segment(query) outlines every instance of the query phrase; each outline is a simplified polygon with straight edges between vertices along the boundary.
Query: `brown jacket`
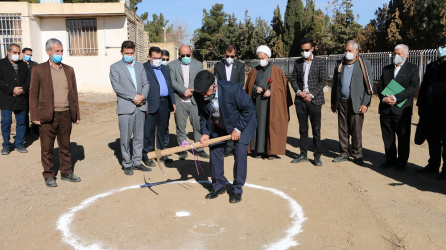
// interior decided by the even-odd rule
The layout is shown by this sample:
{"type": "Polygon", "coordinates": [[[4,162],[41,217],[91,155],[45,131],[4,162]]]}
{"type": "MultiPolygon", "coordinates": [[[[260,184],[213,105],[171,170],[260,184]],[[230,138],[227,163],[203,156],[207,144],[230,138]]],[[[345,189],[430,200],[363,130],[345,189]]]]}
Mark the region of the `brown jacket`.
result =
{"type": "MultiPolygon", "coordinates": [[[[42,123],[48,123],[53,120],[54,112],[54,96],[52,80],[49,62],[47,60],[46,62],[36,65],[33,68],[31,76],[31,80],[29,94],[29,99],[30,121],[39,121],[42,123]]],[[[69,95],[69,108],[71,116],[71,121],[75,122],[80,119],[80,114],[77,89],[75,76],[73,68],[62,63],[65,74],[67,78],[69,95]]]]}
{"type": "MultiPolygon", "coordinates": [[[[288,124],[290,117],[289,112],[289,108],[292,104],[292,100],[290,91],[286,77],[284,73],[279,67],[272,65],[271,77],[272,81],[271,86],[269,122],[269,134],[267,140],[267,154],[285,155],[286,150],[288,124]]],[[[257,69],[254,67],[249,73],[245,87],[245,91],[252,97],[252,89],[256,79],[257,73],[257,69]]]]}

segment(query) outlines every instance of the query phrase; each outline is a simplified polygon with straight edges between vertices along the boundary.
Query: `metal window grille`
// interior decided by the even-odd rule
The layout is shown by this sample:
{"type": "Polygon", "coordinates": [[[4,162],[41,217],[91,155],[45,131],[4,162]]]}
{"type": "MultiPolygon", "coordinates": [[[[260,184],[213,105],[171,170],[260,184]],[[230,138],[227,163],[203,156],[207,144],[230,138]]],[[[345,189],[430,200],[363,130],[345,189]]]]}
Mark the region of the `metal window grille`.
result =
{"type": "Polygon", "coordinates": [[[21,19],[20,14],[4,14],[0,13],[0,59],[6,56],[7,52],[6,48],[8,44],[16,43],[22,46],[22,38],[21,19]]]}
{"type": "Polygon", "coordinates": [[[97,40],[97,23],[96,19],[67,19],[66,21],[68,37],[69,46],[68,50],[70,56],[83,56],[98,55],[97,40]]]}

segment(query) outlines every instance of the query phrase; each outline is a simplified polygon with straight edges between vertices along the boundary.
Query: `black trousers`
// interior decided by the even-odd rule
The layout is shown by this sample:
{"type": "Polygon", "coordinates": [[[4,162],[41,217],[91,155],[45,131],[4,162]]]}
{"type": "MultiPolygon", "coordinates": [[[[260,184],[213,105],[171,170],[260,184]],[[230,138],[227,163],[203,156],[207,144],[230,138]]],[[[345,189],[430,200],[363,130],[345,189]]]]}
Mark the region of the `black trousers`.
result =
{"type": "Polygon", "coordinates": [[[155,137],[155,128],[157,132],[157,139],[156,144],[158,149],[164,149],[165,135],[167,129],[169,116],[170,114],[168,106],[168,99],[160,99],[160,103],[157,112],[151,114],[147,114],[145,121],[144,128],[144,139],[143,158],[146,159],[148,152],[154,151],[155,137]]]}
{"type": "Polygon", "coordinates": [[[380,122],[385,151],[386,159],[387,164],[394,166],[401,167],[405,167],[408,161],[410,150],[411,119],[411,116],[385,115],[380,115],[380,122]],[[398,148],[396,145],[396,138],[398,141],[398,148]]]}
{"type": "Polygon", "coordinates": [[[306,103],[302,101],[295,104],[297,116],[299,124],[300,141],[300,145],[301,155],[307,157],[308,145],[308,135],[309,127],[308,120],[310,120],[311,124],[312,131],[313,137],[314,157],[317,158],[321,156],[320,145],[320,140],[321,132],[320,134],[321,126],[321,105],[316,105],[310,102],[306,103]]]}

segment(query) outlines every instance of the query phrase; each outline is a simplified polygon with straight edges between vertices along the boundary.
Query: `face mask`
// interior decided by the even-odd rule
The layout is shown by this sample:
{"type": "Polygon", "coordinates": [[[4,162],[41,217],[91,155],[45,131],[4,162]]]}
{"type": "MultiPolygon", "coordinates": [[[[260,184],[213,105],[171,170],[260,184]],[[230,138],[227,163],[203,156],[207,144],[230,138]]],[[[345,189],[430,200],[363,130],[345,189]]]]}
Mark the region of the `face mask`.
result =
{"type": "Polygon", "coordinates": [[[395,55],[394,60],[394,64],[397,65],[403,62],[404,60],[404,58],[398,55],[395,55]]]}
{"type": "Polygon", "coordinates": [[[441,46],[437,49],[437,53],[438,57],[441,57],[439,58],[446,56],[446,48],[445,46],[441,46]]]}
{"type": "Polygon", "coordinates": [[[346,52],[344,55],[345,59],[351,61],[349,60],[353,60],[355,55],[354,53],[350,53],[346,52]]]}
{"type": "Polygon", "coordinates": [[[209,96],[203,97],[205,101],[209,101],[213,99],[214,98],[216,93],[215,92],[211,92],[213,93],[209,96]]]}
{"type": "Polygon", "coordinates": [[[306,52],[306,51],[302,52],[301,53],[302,57],[306,59],[310,57],[312,53],[311,51],[306,52]]]}
{"type": "Polygon", "coordinates": [[[183,57],[181,60],[183,64],[188,65],[191,63],[191,57],[183,57]]]}
{"type": "Polygon", "coordinates": [[[160,67],[162,63],[162,60],[160,59],[154,59],[152,63],[151,62],[152,66],[154,66],[156,68],[160,67]]]}
{"type": "Polygon", "coordinates": [[[169,65],[168,64],[168,61],[162,61],[161,64],[165,66],[169,65]]]}
{"type": "Polygon", "coordinates": [[[260,66],[264,67],[268,65],[268,60],[264,59],[266,60],[259,60],[260,66]]]}
{"type": "Polygon", "coordinates": [[[125,56],[123,58],[124,62],[128,63],[132,63],[134,60],[134,56],[123,55],[125,56]]]}
{"type": "Polygon", "coordinates": [[[62,55],[54,54],[51,59],[54,63],[60,63],[62,60],[62,55]]]}
{"type": "Polygon", "coordinates": [[[19,59],[19,55],[11,55],[10,57],[11,61],[17,62],[19,59]]]}
{"type": "Polygon", "coordinates": [[[233,58],[229,57],[230,58],[225,58],[227,65],[229,65],[233,64],[234,60],[233,58]]]}
{"type": "Polygon", "coordinates": [[[27,55],[24,55],[24,60],[28,62],[31,61],[31,56],[27,55]]]}

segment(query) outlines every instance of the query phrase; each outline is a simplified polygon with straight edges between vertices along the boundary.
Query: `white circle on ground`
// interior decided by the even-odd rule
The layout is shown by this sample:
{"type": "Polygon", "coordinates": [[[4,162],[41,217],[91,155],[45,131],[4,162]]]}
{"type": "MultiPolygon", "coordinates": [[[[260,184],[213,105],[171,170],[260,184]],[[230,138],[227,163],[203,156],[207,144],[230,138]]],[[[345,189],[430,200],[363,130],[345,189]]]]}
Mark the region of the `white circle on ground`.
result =
{"type": "MultiPolygon", "coordinates": [[[[76,249],[103,249],[99,243],[90,244],[78,238],[71,230],[70,226],[77,212],[85,209],[102,198],[121,192],[142,187],[147,187],[147,185],[136,185],[113,190],[93,196],[85,200],[78,205],[69,209],[69,211],[60,216],[57,222],[57,228],[62,234],[62,241],[76,249]]],[[[246,183],[245,187],[268,191],[281,198],[287,201],[291,210],[290,215],[292,222],[291,226],[286,231],[286,236],[278,241],[263,246],[268,249],[285,249],[299,245],[299,243],[294,239],[302,230],[302,223],[308,218],[305,218],[302,207],[292,198],[283,192],[276,189],[253,184],[246,183]]],[[[196,181],[168,181],[149,184],[149,186],[177,183],[197,183],[196,181]]],[[[178,212],[181,215],[188,213],[190,216],[190,213],[185,211],[176,212],[178,218],[178,212]]],[[[211,183],[208,181],[199,181],[198,183],[211,183]]]]}
{"type": "Polygon", "coordinates": [[[176,211],[176,216],[174,217],[186,217],[191,215],[189,212],[185,211],[178,211],[177,213],[176,211]]]}

